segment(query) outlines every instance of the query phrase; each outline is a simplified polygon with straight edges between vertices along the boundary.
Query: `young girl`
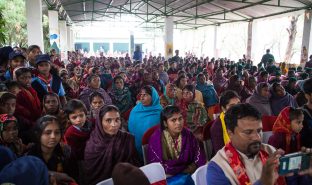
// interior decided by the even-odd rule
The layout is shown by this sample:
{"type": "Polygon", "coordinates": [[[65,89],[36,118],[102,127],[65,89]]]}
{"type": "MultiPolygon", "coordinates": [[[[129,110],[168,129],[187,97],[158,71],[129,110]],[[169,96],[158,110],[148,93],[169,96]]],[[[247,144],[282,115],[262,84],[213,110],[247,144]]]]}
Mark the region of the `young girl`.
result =
{"type": "Polygon", "coordinates": [[[70,149],[64,145],[60,145],[61,137],[61,132],[59,123],[56,117],[51,115],[47,115],[40,118],[37,123],[35,129],[35,134],[37,138],[36,144],[32,147],[28,154],[29,155],[35,156],[41,159],[46,165],[49,171],[50,175],[54,176],[58,184],[73,182],[74,180],[66,174],[70,174],[71,171],[69,170],[68,161],[70,154],[70,149]]]}
{"type": "Polygon", "coordinates": [[[42,115],[52,115],[57,117],[58,118],[62,133],[64,133],[64,132],[68,126],[67,124],[67,120],[66,116],[61,108],[61,105],[60,100],[57,94],[53,93],[47,93],[43,98],[43,106],[42,115]]]}
{"type": "Polygon", "coordinates": [[[284,150],[286,154],[300,151],[301,146],[300,139],[300,132],[303,127],[303,124],[302,124],[304,117],[302,110],[291,107],[287,107],[282,110],[278,116],[278,117],[273,126],[273,134],[269,139],[268,143],[276,148],[280,148],[284,150]]]}
{"type": "Polygon", "coordinates": [[[71,148],[71,158],[73,162],[72,166],[77,166],[71,170],[75,173],[74,177],[79,177],[79,182],[83,181],[82,164],[83,163],[81,163],[84,158],[84,151],[86,144],[86,143],[89,138],[92,129],[92,125],[91,123],[87,121],[87,110],[84,104],[79,100],[73,99],[68,102],[64,108],[64,111],[67,116],[68,119],[71,124],[67,129],[64,135],[64,139],[65,143],[69,145],[71,148]]]}
{"type": "MultiPolygon", "coordinates": [[[[284,150],[286,154],[297,152],[299,152],[301,148],[300,133],[303,127],[303,123],[304,117],[302,110],[297,108],[290,107],[286,107],[279,113],[278,117],[273,126],[273,135],[269,139],[268,143],[276,148],[280,148],[284,150]]],[[[301,185],[310,184],[311,180],[306,176],[301,176],[295,175],[291,177],[286,177],[287,184],[292,185],[301,185]]]]}
{"type": "Polygon", "coordinates": [[[94,123],[99,120],[99,112],[101,108],[105,105],[104,98],[102,94],[98,92],[93,92],[90,97],[90,109],[88,117],[92,123],[94,123]]]}
{"type": "Polygon", "coordinates": [[[17,121],[15,117],[7,114],[0,114],[0,145],[1,145],[5,146],[11,149],[17,156],[21,156],[26,150],[26,146],[22,143],[22,141],[18,136],[18,132],[17,121]]]}

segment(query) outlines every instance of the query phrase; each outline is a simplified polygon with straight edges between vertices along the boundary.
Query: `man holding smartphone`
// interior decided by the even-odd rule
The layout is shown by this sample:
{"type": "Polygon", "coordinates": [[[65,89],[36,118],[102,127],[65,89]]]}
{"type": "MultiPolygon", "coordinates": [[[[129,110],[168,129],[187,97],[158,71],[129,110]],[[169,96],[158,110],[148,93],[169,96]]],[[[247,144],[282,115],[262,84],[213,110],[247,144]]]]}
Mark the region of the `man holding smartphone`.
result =
{"type": "Polygon", "coordinates": [[[228,185],[233,184],[244,185],[248,184],[261,185],[285,185],[285,179],[279,176],[276,170],[279,164],[279,158],[285,153],[281,150],[275,150],[272,146],[261,143],[262,139],[262,128],[261,115],[258,110],[249,104],[237,104],[230,108],[225,115],[225,121],[228,134],[230,138],[230,142],[223,147],[208,164],[207,173],[207,185],[228,185]]]}

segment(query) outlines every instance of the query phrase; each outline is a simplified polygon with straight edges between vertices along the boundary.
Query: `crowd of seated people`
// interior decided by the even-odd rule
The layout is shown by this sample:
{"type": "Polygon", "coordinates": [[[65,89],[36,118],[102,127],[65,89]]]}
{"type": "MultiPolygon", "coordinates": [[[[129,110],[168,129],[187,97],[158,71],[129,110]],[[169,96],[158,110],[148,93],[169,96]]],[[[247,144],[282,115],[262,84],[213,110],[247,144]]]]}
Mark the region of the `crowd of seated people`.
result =
{"type": "Polygon", "coordinates": [[[4,152],[8,158],[0,158],[0,177],[10,178],[3,173],[14,170],[18,164],[23,163],[30,166],[24,170],[29,171],[33,165],[39,165],[34,174],[42,175],[37,180],[44,184],[68,184],[93,185],[113,177],[115,167],[133,169],[157,162],[163,166],[166,176],[166,183],[170,185],[192,185],[195,181],[190,177],[199,167],[207,165],[206,183],[210,185],[239,184],[271,185],[276,184],[301,185],[312,184],[311,169],[286,176],[277,176],[275,169],[279,165],[275,162],[282,155],[301,151],[303,146],[305,152],[310,152],[312,147],[312,69],[308,67],[289,68],[283,64],[279,66],[270,58],[256,66],[244,57],[236,62],[226,58],[216,58],[188,56],[181,58],[177,50],[175,56],[166,60],[161,57],[146,57],[141,62],[121,57],[117,58],[98,56],[85,57],[77,51],[68,53],[68,63],[64,64],[54,50],[45,55],[37,45],[32,45],[27,48],[0,47],[0,152],[4,152]],[[262,120],[265,116],[277,118],[271,126],[272,134],[267,143],[262,142],[262,120]],[[213,147],[206,148],[204,134],[207,127],[213,147]],[[151,130],[146,147],[142,141],[151,130]],[[208,149],[213,154],[212,158],[207,158],[208,149]]]}

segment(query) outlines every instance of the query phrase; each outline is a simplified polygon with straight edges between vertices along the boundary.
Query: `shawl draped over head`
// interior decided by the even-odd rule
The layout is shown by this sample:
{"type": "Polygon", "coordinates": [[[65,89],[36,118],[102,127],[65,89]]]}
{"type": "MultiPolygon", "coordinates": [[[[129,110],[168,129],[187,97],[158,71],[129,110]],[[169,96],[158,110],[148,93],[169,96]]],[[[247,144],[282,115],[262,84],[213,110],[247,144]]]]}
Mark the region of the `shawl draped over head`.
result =
{"type": "Polygon", "coordinates": [[[285,92],[285,95],[283,97],[277,96],[275,92],[274,92],[272,88],[271,89],[271,93],[272,95],[270,99],[271,102],[271,106],[273,114],[277,116],[282,110],[283,109],[288,106],[294,107],[298,107],[296,102],[292,95],[288,94],[290,93],[285,92]]]}
{"type": "Polygon", "coordinates": [[[79,98],[85,105],[88,111],[89,109],[90,111],[90,99],[89,101],[90,95],[94,92],[98,92],[103,95],[104,99],[105,106],[106,105],[111,105],[112,103],[112,101],[110,97],[107,93],[103,88],[94,89],[89,87],[87,87],[80,93],[79,98]]]}
{"type": "Polygon", "coordinates": [[[115,83],[113,83],[113,87],[111,91],[109,93],[110,96],[114,105],[116,105],[119,109],[121,113],[122,114],[130,109],[133,105],[132,96],[131,98],[131,93],[128,87],[124,87],[123,89],[117,89],[115,85],[115,83]]]}
{"type": "Polygon", "coordinates": [[[200,147],[198,142],[191,132],[184,128],[181,133],[182,137],[182,142],[181,151],[177,159],[171,159],[165,160],[163,155],[163,151],[162,142],[163,133],[159,127],[152,135],[149,141],[147,157],[149,163],[160,162],[165,169],[166,174],[175,175],[184,171],[190,164],[195,164],[198,168],[206,163],[205,155],[203,151],[200,147]]]}
{"type": "Polygon", "coordinates": [[[262,83],[257,84],[256,88],[254,92],[246,101],[248,103],[254,106],[262,115],[266,115],[269,116],[273,115],[271,108],[270,102],[268,97],[261,96],[261,90],[267,85],[268,88],[268,84],[264,82],[260,82],[262,83]]]}
{"type": "Polygon", "coordinates": [[[227,81],[227,80],[224,76],[220,77],[216,76],[213,78],[213,84],[217,92],[220,93],[221,90],[224,85],[227,81]]]}
{"type": "Polygon", "coordinates": [[[202,93],[205,105],[207,107],[214,105],[218,103],[218,97],[217,93],[212,84],[204,83],[203,84],[199,82],[199,81],[198,77],[197,80],[196,89],[200,91],[202,93]]]}
{"type": "Polygon", "coordinates": [[[150,128],[160,123],[160,114],[162,110],[162,106],[160,104],[160,99],[158,94],[155,88],[151,87],[152,89],[152,102],[150,106],[144,106],[141,102],[136,105],[132,110],[130,114],[128,125],[129,132],[135,136],[135,141],[136,147],[140,154],[142,154],[141,144],[142,142],[142,138],[145,132],[150,128]]]}
{"type": "MultiPolygon", "coordinates": [[[[290,112],[290,107],[285,107],[280,113],[277,118],[278,119],[274,122],[273,129],[273,133],[284,133],[286,136],[286,145],[285,150],[286,154],[291,152],[291,139],[293,132],[291,127],[290,112]]],[[[300,151],[300,135],[299,133],[295,135],[297,143],[297,151],[300,151]]]]}
{"type": "Polygon", "coordinates": [[[93,185],[99,182],[111,177],[113,169],[116,164],[120,162],[127,162],[137,166],[139,165],[138,155],[135,149],[134,141],[134,137],[128,133],[122,131],[118,131],[116,135],[112,136],[104,132],[101,122],[96,122],[95,129],[91,134],[89,139],[87,142],[84,153],[84,164],[85,168],[84,171],[87,182],[87,184],[93,185]]]}

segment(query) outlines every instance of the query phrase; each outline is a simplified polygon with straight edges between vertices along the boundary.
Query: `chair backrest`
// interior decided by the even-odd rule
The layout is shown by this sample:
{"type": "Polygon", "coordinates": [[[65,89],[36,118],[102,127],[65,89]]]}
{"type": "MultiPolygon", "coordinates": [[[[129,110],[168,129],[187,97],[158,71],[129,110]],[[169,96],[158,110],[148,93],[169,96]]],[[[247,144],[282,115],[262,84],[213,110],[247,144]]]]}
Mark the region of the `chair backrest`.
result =
{"type": "Polygon", "coordinates": [[[207,185],[206,175],[207,173],[207,168],[208,164],[205,165],[200,167],[192,174],[192,178],[195,184],[196,185],[207,185]]]}
{"type": "Polygon", "coordinates": [[[268,143],[268,141],[270,137],[272,134],[272,130],[275,120],[276,122],[277,116],[263,116],[262,119],[263,131],[262,142],[264,143],[268,143]]]}
{"type": "Polygon", "coordinates": [[[154,133],[155,130],[160,127],[159,123],[158,125],[156,125],[148,129],[144,134],[142,138],[142,145],[148,144],[150,136],[154,133]]]}
{"type": "Polygon", "coordinates": [[[166,185],[166,176],[165,171],[163,167],[160,163],[153,163],[146,165],[140,168],[146,176],[152,185],[166,185]]]}
{"type": "Polygon", "coordinates": [[[114,183],[112,179],[112,178],[105,180],[98,183],[95,185],[114,185],[114,183]]]}
{"type": "MultiPolygon", "coordinates": [[[[166,178],[166,176],[165,171],[163,167],[160,163],[153,163],[149,164],[140,168],[148,179],[151,184],[152,185],[167,185],[166,178]]],[[[111,177],[110,179],[108,179],[98,183],[97,185],[115,185],[111,177]]]]}
{"type": "Polygon", "coordinates": [[[205,153],[207,160],[210,160],[212,156],[213,150],[212,144],[211,142],[210,129],[212,125],[215,121],[214,119],[213,121],[211,121],[207,124],[205,126],[203,130],[203,144],[205,153]]]}
{"type": "Polygon", "coordinates": [[[204,142],[205,140],[209,140],[210,138],[210,129],[212,125],[215,121],[216,120],[213,120],[211,121],[204,126],[203,133],[203,138],[204,142]]]}
{"type": "Polygon", "coordinates": [[[272,131],[273,126],[275,121],[276,121],[277,117],[278,116],[262,116],[262,122],[263,128],[263,132],[272,131]]]}
{"type": "Polygon", "coordinates": [[[152,127],[145,132],[142,138],[142,145],[143,161],[145,166],[147,163],[147,156],[146,156],[147,154],[148,144],[150,136],[155,132],[155,130],[159,128],[160,126],[161,125],[156,125],[152,127]]]}

